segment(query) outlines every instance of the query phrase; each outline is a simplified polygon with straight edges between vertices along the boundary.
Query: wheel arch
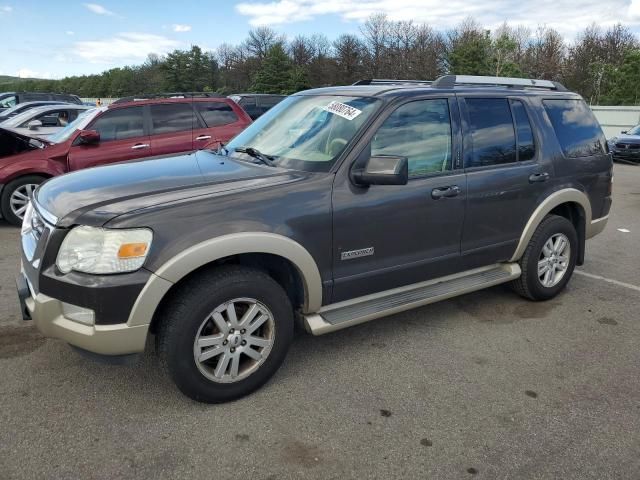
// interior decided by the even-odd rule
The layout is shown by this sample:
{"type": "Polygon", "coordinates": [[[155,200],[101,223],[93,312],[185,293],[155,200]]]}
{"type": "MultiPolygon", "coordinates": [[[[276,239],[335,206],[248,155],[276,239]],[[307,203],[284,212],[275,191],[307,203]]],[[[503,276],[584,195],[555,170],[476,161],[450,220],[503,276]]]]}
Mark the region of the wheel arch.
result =
{"type": "Polygon", "coordinates": [[[317,311],[322,303],[322,284],[320,274],[315,261],[309,252],[300,244],[285,236],[264,232],[245,232],[222,236],[194,245],[168,260],[156,270],[143,289],[135,303],[128,320],[129,325],[149,324],[158,307],[171,291],[186,278],[204,269],[227,263],[234,263],[262,268],[279,282],[294,301],[298,292],[296,288],[299,284],[301,291],[299,302],[303,314],[317,311]]]}
{"type": "Polygon", "coordinates": [[[584,257],[584,244],[587,237],[586,231],[592,220],[592,212],[590,202],[586,194],[576,189],[571,188],[557,191],[548,196],[534,211],[527,222],[521,236],[517,247],[510,261],[513,262],[520,260],[535,231],[546,216],[552,214],[563,216],[572,222],[578,234],[579,241],[578,264],[582,264],[584,257]]]}

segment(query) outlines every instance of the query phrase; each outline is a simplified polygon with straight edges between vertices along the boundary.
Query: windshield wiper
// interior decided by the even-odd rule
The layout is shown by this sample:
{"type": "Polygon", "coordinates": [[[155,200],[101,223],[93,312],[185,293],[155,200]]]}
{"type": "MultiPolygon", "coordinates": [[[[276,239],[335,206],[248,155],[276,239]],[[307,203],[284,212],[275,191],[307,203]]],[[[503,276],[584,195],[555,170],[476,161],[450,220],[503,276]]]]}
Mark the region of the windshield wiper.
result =
{"type": "Polygon", "coordinates": [[[268,166],[275,167],[276,165],[274,162],[274,157],[262,153],[258,150],[254,148],[250,147],[239,147],[235,148],[235,152],[244,153],[258,160],[268,166]]]}

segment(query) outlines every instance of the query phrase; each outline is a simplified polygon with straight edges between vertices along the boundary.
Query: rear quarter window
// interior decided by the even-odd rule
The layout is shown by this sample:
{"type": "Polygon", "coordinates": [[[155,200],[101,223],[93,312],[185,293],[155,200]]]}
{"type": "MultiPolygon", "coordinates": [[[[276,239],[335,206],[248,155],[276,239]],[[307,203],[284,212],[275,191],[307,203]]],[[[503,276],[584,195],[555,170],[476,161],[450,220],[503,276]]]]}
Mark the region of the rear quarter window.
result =
{"type": "Polygon", "coordinates": [[[231,106],[223,102],[196,102],[196,107],[201,115],[207,127],[211,128],[212,127],[227,125],[238,121],[238,118],[231,106]]]}
{"type": "Polygon", "coordinates": [[[592,112],[583,100],[559,99],[542,101],[554,129],[555,133],[565,157],[572,158],[578,158],[601,154],[605,152],[605,139],[601,128],[592,112]]]}

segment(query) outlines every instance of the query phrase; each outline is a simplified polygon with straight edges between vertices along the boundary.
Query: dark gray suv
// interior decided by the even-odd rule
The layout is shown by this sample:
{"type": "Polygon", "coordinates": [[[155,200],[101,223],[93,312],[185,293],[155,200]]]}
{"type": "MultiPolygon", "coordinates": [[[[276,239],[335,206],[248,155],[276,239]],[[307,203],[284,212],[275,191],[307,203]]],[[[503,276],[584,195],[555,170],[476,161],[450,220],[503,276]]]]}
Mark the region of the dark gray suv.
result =
{"type": "Polygon", "coordinates": [[[550,81],[479,77],[445,76],[431,83],[370,81],[366,84],[305,91],[285,99],[219,150],[84,170],[49,180],[36,190],[22,228],[22,272],[17,282],[25,318],[32,318],[43,334],[61,339],[92,355],[126,356],[143,352],[149,332],[154,334],[161,361],[182,392],[201,402],[222,402],[244,396],[264,384],[280,366],[292,340],[295,321],[318,335],[508,281],[525,299],[542,301],[556,296],[568,283],[575,266],[584,262],[585,241],[604,230],[611,203],[612,162],[600,127],[581,97],[550,81]]]}

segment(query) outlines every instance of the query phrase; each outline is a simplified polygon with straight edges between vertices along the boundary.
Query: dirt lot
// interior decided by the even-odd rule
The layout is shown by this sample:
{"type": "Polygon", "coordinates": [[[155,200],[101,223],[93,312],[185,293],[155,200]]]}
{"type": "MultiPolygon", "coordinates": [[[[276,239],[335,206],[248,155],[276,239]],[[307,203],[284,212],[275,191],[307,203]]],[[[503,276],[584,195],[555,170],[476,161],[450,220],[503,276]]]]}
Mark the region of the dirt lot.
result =
{"type": "Polygon", "coordinates": [[[547,303],[528,303],[501,286],[321,337],[299,334],[282,369],[266,387],[242,401],[218,406],[199,405],[182,396],[160,371],[151,351],[135,366],[107,366],[84,359],[60,341],[42,338],[31,324],[20,320],[12,276],[18,271],[18,230],[0,223],[0,479],[239,478],[439,478],[525,478],[628,479],[640,477],[640,167],[616,165],[614,208],[606,232],[588,243],[587,261],[561,296],[547,303]]]}

